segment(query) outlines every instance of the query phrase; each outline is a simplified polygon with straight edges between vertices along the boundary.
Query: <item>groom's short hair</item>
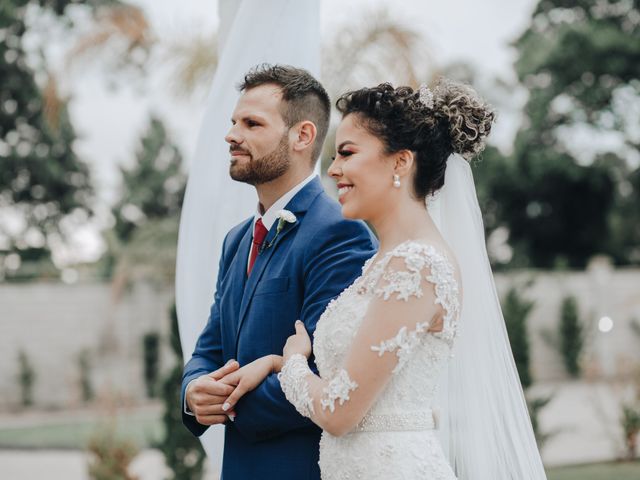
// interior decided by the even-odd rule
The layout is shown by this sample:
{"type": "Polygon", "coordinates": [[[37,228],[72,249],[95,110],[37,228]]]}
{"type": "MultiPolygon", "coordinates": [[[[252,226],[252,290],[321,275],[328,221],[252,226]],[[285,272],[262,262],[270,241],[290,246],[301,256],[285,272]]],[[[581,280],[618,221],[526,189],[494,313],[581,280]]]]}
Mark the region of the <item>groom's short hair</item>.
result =
{"type": "Polygon", "coordinates": [[[281,114],[288,128],[302,121],[308,120],[315,124],[317,132],[312,151],[312,161],[314,165],[321,153],[323,144],[329,127],[330,113],[330,99],[324,87],[306,70],[287,65],[280,65],[262,64],[255,67],[248,72],[238,87],[241,92],[266,84],[274,84],[280,87],[282,94],[281,114]]]}

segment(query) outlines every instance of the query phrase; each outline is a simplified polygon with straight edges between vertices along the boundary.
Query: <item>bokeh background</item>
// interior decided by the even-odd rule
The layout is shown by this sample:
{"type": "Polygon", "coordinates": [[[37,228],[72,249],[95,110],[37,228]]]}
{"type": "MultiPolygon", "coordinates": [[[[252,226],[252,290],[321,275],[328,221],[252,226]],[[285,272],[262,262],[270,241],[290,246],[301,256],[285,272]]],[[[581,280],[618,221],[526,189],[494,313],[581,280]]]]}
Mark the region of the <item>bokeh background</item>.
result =
{"type": "MultiPolygon", "coordinates": [[[[216,35],[228,25],[219,25],[216,1],[0,0],[0,479],[215,479],[206,464],[200,446],[180,424],[178,390],[182,361],[174,309],[174,277],[178,224],[189,165],[217,61],[216,35]]],[[[323,41],[322,80],[333,98],[346,89],[385,81],[416,86],[444,75],[472,84],[500,112],[489,146],[473,166],[486,228],[486,236],[514,353],[549,479],[639,479],[640,418],[640,7],[637,0],[496,0],[491,2],[351,1],[322,0],[321,16],[323,41]]],[[[333,151],[331,134],[322,159],[323,174],[333,151]]],[[[326,189],[335,194],[333,183],[325,178],[326,189]]]]}

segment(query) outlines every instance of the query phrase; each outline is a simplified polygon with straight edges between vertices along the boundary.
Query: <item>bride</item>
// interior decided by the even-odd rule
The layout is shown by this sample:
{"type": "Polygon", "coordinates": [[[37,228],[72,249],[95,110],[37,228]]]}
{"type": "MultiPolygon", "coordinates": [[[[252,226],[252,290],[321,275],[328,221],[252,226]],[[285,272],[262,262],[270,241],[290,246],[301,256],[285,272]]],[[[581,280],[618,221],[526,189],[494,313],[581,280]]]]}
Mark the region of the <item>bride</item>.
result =
{"type": "Polygon", "coordinates": [[[327,173],[337,182],[344,217],[365,220],[376,230],[381,245],[377,254],[365,263],[361,276],[329,305],[318,322],[312,343],[301,321],[296,323],[295,334],[288,339],[282,356],[265,356],[224,377],[223,382],[237,386],[222,408],[230,411],[243,395],[257,386],[270,372],[278,372],[282,390],[298,411],[324,429],[320,445],[320,468],[323,479],[422,479],[539,480],[545,477],[510,350],[484,244],[483,228],[468,161],[482,150],[494,118],[494,112],[468,87],[442,79],[433,91],[427,88],[393,87],[388,84],[347,92],[336,103],[343,117],[336,134],[336,155],[327,173]],[[318,374],[309,368],[310,355],[315,355],[318,374]]]}

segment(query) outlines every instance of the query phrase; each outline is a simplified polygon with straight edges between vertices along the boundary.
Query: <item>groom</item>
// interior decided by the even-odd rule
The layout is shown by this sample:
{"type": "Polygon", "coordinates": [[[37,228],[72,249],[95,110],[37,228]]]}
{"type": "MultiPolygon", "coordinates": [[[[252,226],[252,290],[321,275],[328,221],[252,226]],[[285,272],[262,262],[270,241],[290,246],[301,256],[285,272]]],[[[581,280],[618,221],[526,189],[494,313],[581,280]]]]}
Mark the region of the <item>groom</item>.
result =
{"type": "Polygon", "coordinates": [[[268,354],[281,354],[287,338],[295,333],[294,322],[301,318],[310,334],[329,301],[338,295],[360,275],[363,262],[374,253],[376,242],[364,223],[343,219],[339,205],[324,193],[320,179],[313,173],[329,125],[330,101],[322,85],[305,70],[288,66],[262,65],[249,72],[240,86],[241,95],[231,118],[232,125],[225,139],[230,145],[230,174],[232,179],[254,185],[259,201],[255,215],[232,229],[224,239],[214,299],[209,319],[184,370],[182,387],[183,423],[198,437],[211,425],[225,423],[225,445],[222,472],[224,480],[267,479],[292,480],[319,479],[318,455],[320,430],[310,420],[299,415],[283,394],[276,374],[272,374],[257,388],[243,397],[232,412],[223,410],[222,404],[234,388],[220,381],[226,373],[268,354]]]}

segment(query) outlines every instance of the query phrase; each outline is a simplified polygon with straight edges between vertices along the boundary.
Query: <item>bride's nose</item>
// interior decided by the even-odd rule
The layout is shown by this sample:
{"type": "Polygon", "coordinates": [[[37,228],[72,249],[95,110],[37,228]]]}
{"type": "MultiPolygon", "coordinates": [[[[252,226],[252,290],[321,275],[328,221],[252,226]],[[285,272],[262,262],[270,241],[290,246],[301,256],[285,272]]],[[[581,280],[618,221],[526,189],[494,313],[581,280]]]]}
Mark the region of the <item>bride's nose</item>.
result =
{"type": "Polygon", "coordinates": [[[339,178],[342,174],[342,170],[340,166],[338,164],[338,159],[334,158],[331,164],[328,168],[327,172],[329,176],[335,179],[339,178]]]}

